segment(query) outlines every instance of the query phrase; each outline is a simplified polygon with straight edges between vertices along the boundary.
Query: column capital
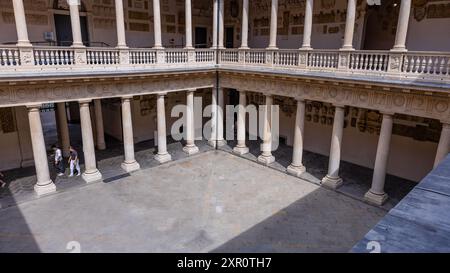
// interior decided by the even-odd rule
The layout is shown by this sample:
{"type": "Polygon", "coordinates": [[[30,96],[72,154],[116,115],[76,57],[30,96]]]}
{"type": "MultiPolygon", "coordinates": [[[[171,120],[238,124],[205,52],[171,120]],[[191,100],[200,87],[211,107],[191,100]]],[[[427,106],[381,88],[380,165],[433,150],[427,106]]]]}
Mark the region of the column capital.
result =
{"type": "Polygon", "coordinates": [[[42,104],[40,103],[30,103],[32,104],[27,104],[25,105],[27,108],[29,112],[35,111],[39,111],[42,106],[42,104]]]}
{"type": "Polygon", "coordinates": [[[442,129],[449,130],[450,130],[450,123],[448,123],[441,121],[442,125],[442,129]]]}
{"type": "Polygon", "coordinates": [[[67,0],[67,4],[70,6],[77,6],[81,5],[81,1],[79,0],[67,0]]]}
{"type": "Polygon", "coordinates": [[[343,110],[344,109],[346,105],[345,104],[333,103],[333,106],[337,109],[342,109],[343,110]]]}
{"type": "Polygon", "coordinates": [[[127,96],[122,96],[121,99],[122,101],[126,100],[130,100],[133,99],[134,96],[132,95],[125,95],[127,96]]]}
{"type": "Polygon", "coordinates": [[[81,105],[90,104],[88,103],[92,102],[92,99],[80,99],[82,100],[78,100],[78,103],[81,105]]]}
{"type": "Polygon", "coordinates": [[[186,92],[195,92],[198,90],[196,89],[187,89],[186,92]]]}
{"type": "Polygon", "coordinates": [[[391,111],[379,111],[381,115],[382,114],[383,116],[387,116],[392,118],[393,116],[394,114],[395,116],[395,112],[391,111]]]}
{"type": "Polygon", "coordinates": [[[306,103],[306,99],[301,97],[295,97],[295,100],[298,102],[306,103]]]}
{"type": "Polygon", "coordinates": [[[159,92],[155,94],[159,97],[163,97],[167,96],[168,93],[166,92],[159,92]]]}

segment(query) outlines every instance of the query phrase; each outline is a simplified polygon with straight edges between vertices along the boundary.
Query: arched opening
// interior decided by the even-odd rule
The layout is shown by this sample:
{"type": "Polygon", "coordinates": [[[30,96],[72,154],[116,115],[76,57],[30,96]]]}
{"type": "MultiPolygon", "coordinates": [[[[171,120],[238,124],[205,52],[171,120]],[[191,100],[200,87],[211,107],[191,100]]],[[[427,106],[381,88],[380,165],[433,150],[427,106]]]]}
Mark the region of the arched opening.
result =
{"type": "Polygon", "coordinates": [[[389,0],[385,1],[381,1],[381,5],[372,5],[367,7],[365,30],[365,35],[363,43],[363,49],[368,50],[388,50],[392,48],[395,42],[396,31],[400,4],[400,0],[389,0]]]}
{"type": "MultiPolygon", "coordinates": [[[[56,35],[56,44],[59,46],[71,46],[73,41],[72,30],[70,16],[69,6],[66,0],[54,0],[53,5],[54,22],[56,35]]],[[[81,1],[81,5],[79,6],[80,18],[81,31],[83,43],[89,46],[88,24],[86,13],[86,7],[83,1],[81,1]]]]}

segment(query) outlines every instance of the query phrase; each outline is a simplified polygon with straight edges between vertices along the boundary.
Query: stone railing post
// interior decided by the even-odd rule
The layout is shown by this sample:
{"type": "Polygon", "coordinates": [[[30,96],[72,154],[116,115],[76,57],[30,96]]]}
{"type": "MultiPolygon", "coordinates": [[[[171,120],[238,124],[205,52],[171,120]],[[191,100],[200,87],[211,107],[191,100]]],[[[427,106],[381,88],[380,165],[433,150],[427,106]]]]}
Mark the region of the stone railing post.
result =
{"type": "Polygon", "coordinates": [[[187,60],[188,64],[191,64],[196,63],[195,50],[194,48],[189,48],[184,50],[188,51],[187,52],[187,60]]]}
{"type": "Polygon", "coordinates": [[[245,64],[245,56],[246,52],[245,49],[241,48],[238,51],[238,63],[241,64],[245,64]]]}
{"type": "Polygon", "coordinates": [[[403,64],[404,54],[404,53],[396,51],[390,51],[389,53],[389,57],[387,71],[389,73],[394,73],[398,74],[401,73],[403,64]]]}
{"type": "Polygon", "coordinates": [[[87,65],[87,51],[85,47],[74,47],[74,54],[75,64],[76,66],[81,65],[87,65]]]}
{"type": "Polygon", "coordinates": [[[19,45],[18,47],[20,59],[20,62],[21,66],[34,66],[35,64],[33,46],[32,48],[31,43],[29,46],[25,46],[19,45]]]}
{"type": "Polygon", "coordinates": [[[350,61],[350,54],[354,51],[344,50],[340,50],[339,53],[338,60],[338,64],[337,69],[341,71],[346,71],[349,69],[350,61]]]}
{"type": "Polygon", "coordinates": [[[268,66],[273,67],[274,65],[274,52],[276,51],[270,50],[266,50],[265,55],[265,62],[266,66],[268,66]]]}
{"type": "Polygon", "coordinates": [[[119,48],[119,64],[123,64],[127,65],[130,64],[130,52],[128,48],[119,48]]]}
{"type": "Polygon", "coordinates": [[[305,69],[307,68],[308,54],[309,50],[300,50],[299,53],[298,60],[298,64],[299,68],[305,69]]]}
{"type": "Polygon", "coordinates": [[[166,55],[166,53],[164,49],[157,49],[156,52],[156,60],[158,64],[161,64],[166,63],[165,53],[166,55]]]}

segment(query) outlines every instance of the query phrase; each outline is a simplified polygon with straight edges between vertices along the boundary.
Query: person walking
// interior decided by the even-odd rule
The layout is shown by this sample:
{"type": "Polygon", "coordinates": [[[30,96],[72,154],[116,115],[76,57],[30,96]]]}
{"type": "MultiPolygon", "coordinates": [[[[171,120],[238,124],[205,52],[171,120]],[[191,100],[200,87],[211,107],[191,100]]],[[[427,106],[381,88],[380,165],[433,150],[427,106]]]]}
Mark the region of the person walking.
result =
{"type": "Polygon", "coordinates": [[[54,164],[57,171],[57,175],[59,176],[63,176],[65,171],[64,169],[64,165],[63,160],[62,153],[61,149],[56,146],[57,145],[52,145],[52,149],[54,152],[54,164]]]}
{"type": "Polygon", "coordinates": [[[77,171],[77,175],[78,177],[81,173],[79,164],[79,160],[77,151],[71,146],[70,145],[69,152],[70,150],[69,163],[70,169],[70,173],[69,177],[73,177],[73,174],[75,168],[77,171]]]}

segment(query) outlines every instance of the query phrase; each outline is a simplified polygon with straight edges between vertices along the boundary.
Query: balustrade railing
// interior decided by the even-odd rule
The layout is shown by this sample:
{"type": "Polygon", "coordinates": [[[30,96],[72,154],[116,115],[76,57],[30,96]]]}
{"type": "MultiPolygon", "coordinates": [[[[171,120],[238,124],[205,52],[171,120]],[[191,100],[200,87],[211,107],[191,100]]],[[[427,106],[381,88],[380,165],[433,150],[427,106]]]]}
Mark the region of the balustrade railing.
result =
{"type": "Polygon", "coordinates": [[[339,52],[337,51],[319,50],[315,51],[310,51],[308,52],[307,63],[307,67],[318,68],[323,68],[336,69],[338,66],[339,52]]]}
{"type": "Polygon", "coordinates": [[[403,65],[401,71],[405,73],[412,74],[420,74],[437,75],[441,76],[444,75],[449,76],[450,72],[450,53],[437,53],[415,52],[409,52],[404,55],[403,61],[403,65]]]}
{"type": "Polygon", "coordinates": [[[143,65],[154,64],[158,61],[157,60],[156,50],[150,49],[130,49],[129,54],[130,52],[130,64],[137,65],[143,65]]]}
{"type": "Polygon", "coordinates": [[[74,57],[74,52],[73,48],[67,47],[34,47],[33,52],[35,65],[42,66],[66,66],[75,64],[74,57]]]}
{"type": "Polygon", "coordinates": [[[119,50],[115,49],[101,48],[89,48],[86,50],[87,58],[87,64],[92,65],[112,65],[119,64],[119,50]]]}
{"type": "Polygon", "coordinates": [[[383,72],[387,71],[389,58],[389,53],[385,52],[371,51],[356,51],[351,53],[350,54],[350,62],[349,69],[353,70],[374,71],[383,71],[383,72]]]}
{"type": "Polygon", "coordinates": [[[0,49],[0,73],[11,69],[16,70],[24,68],[30,69],[34,66],[40,69],[49,69],[63,67],[86,69],[90,66],[101,66],[108,67],[125,65],[138,66],[178,65],[201,64],[216,64],[216,54],[218,54],[218,62],[223,65],[232,64],[253,67],[287,68],[302,71],[331,72],[341,74],[355,74],[372,76],[384,75],[435,80],[450,82],[450,52],[406,52],[355,50],[351,51],[331,50],[310,50],[306,51],[296,50],[236,49],[158,49],[134,48],[128,49],[84,47],[84,48],[37,46],[29,48],[21,48],[16,46],[2,45],[0,49]]]}
{"type": "Polygon", "coordinates": [[[19,66],[20,64],[20,55],[18,48],[17,48],[13,46],[9,47],[4,47],[4,46],[0,48],[0,67],[19,66]]]}

